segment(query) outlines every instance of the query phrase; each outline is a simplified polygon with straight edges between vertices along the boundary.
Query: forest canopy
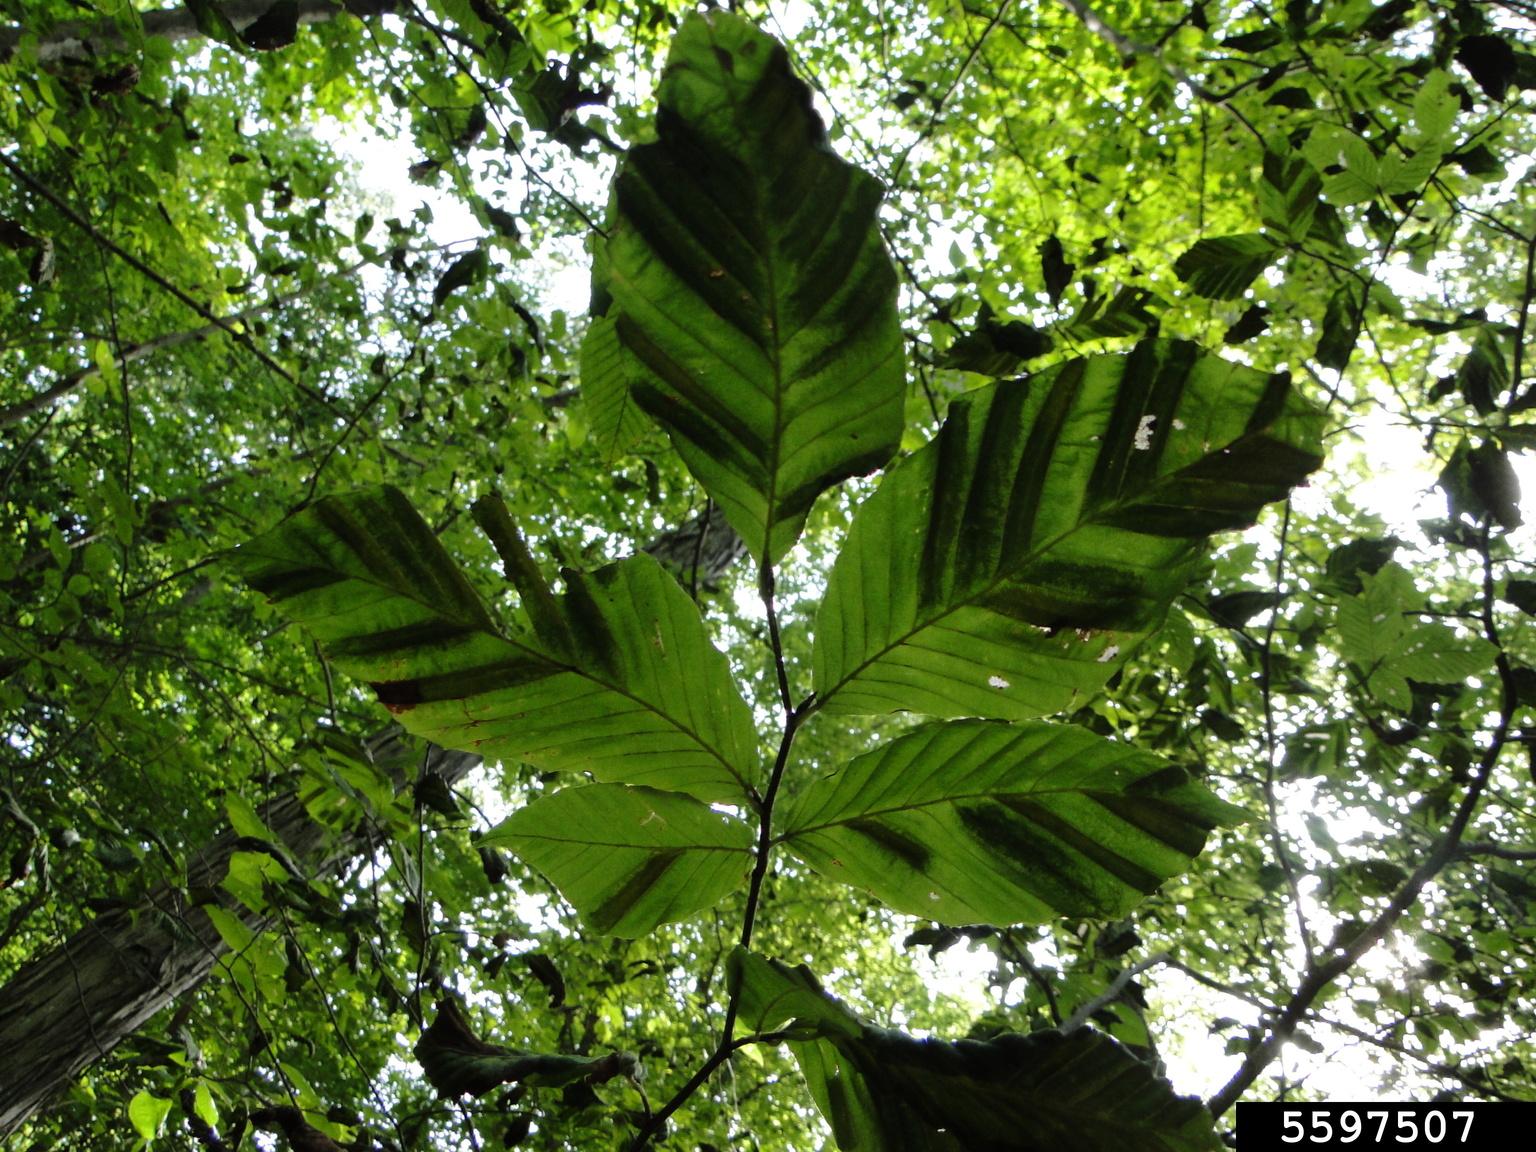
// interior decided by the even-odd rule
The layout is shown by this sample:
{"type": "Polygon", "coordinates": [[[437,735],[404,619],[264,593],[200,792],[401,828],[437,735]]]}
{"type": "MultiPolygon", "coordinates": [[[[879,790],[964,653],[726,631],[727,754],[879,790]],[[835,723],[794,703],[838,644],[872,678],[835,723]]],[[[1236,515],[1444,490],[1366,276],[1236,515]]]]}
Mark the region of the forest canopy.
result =
{"type": "Polygon", "coordinates": [[[660,0],[0,0],[0,1141],[20,1149],[477,1149],[1212,1150],[1229,1144],[1238,1100],[1536,1099],[1536,544],[1521,512],[1536,436],[1536,384],[1527,362],[1536,278],[1536,7],[1524,0],[924,0],[696,5],[660,0]]]}

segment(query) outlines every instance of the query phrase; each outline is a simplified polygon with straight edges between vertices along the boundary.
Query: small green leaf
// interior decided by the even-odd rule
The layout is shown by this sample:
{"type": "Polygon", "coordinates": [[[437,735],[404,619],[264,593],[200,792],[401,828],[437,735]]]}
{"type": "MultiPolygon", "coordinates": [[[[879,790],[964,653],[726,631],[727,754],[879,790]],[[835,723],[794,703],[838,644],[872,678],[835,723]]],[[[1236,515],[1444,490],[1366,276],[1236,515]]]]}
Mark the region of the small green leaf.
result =
{"type": "Polygon", "coordinates": [[[591,431],[603,459],[611,461],[628,452],[643,436],[650,425],[632,393],[632,382],[640,371],[618,335],[616,319],[610,315],[592,319],[580,352],[581,391],[590,413],[591,431]]]}
{"type": "Polygon", "coordinates": [[[1451,76],[1442,69],[1435,69],[1425,78],[1414,97],[1413,106],[1415,128],[1421,139],[1427,142],[1440,141],[1448,135],[1460,110],[1460,100],[1451,90],[1451,76]]]}
{"type": "Polygon", "coordinates": [[[225,807],[229,817],[231,827],[238,836],[269,842],[277,843],[277,837],[259,816],[253,806],[242,796],[234,792],[227,792],[224,797],[225,807]]]}
{"type": "Polygon", "coordinates": [[[1311,230],[1322,188],[1322,180],[1317,171],[1303,155],[1266,150],[1259,189],[1260,216],[1266,228],[1295,242],[1304,241],[1311,230]]]}
{"type": "Polygon", "coordinates": [[[489,270],[489,254],[485,248],[479,246],[459,257],[440,275],[432,294],[434,307],[440,307],[454,292],[483,281],[489,270]]]}
{"type": "Polygon", "coordinates": [[[1321,332],[1315,354],[1319,363],[1328,368],[1342,370],[1347,366],[1358,340],[1362,318],[1358,290],[1348,283],[1339,286],[1329,297],[1325,310],[1321,332]]]}
{"type": "Polygon", "coordinates": [[[195,1115],[210,1127],[215,1127],[219,1122],[219,1111],[213,1099],[211,1091],[206,1081],[199,1080],[196,1085],[193,1098],[193,1111],[195,1115]]]}
{"type": "Polygon", "coordinates": [[[158,1097],[142,1089],[130,1101],[128,1107],[128,1117],[136,1133],[147,1143],[151,1143],[160,1135],[172,1106],[172,1100],[158,1097]]]}
{"type": "Polygon", "coordinates": [[[752,864],[753,836],[745,823],[683,795],[611,784],[567,788],[534,801],[485,834],[481,844],[507,848],[546,876],[596,932],[627,937],[643,935],[663,923],[679,920],[710,907],[740,885],[752,864]]]}
{"type": "Polygon", "coordinates": [[[1198,295],[1214,299],[1235,299],[1241,297],[1255,278],[1267,268],[1284,248],[1261,232],[1202,239],[1176,260],[1175,271],[1198,295]]]}
{"type": "Polygon", "coordinates": [[[786,816],[782,842],[823,874],[867,890],[895,910],[950,924],[979,923],[999,925],[1040,923],[1062,916],[1122,916],[1164,880],[1187,869],[1212,828],[1245,820],[1242,810],[1221,802],[1183,772],[1159,758],[1075,727],[1034,722],[1009,725],[981,720],[926,725],[895,740],[806,789],[786,816]]]}
{"type": "Polygon", "coordinates": [[[1510,371],[1496,329],[1485,324],[1477,332],[1470,351],[1457,370],[1456,383],[1467,402],[1480,415],[1486,416],[1497,410],[1497,398],[1510,384],[1510,371]]]}
{"type": "Polygon", "coordinates": [[[1491,669],[1496,652],[1482,637],[1458,634],[1446,624],[1417,618],[1424,601],[1406,570],[1391,562],[1373,574],[1361,574],[1362,594],[1342,600],[1338,608],[1337,628],[1342,655],[1359,669],[1371,693],[1382,703],[1403,712],[1413,705],[1408,679],[1426,683],[1455,683],[1491,669]]]}
{"type": "Polygon", "coordinates": [[[239,32],[222,10],[221,6],[214,0],[184,0],[185,5],[191,14],[195,25],[200,32],[211,39],[243,52],[244,45],[239,32]]]}

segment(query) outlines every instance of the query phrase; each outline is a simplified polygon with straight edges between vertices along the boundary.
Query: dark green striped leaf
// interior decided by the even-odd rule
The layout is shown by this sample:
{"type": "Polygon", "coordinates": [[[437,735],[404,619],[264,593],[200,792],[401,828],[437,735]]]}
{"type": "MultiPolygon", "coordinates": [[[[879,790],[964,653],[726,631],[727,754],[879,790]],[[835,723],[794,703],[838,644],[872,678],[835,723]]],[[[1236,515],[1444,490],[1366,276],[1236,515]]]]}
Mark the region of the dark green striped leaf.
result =
{"type": "Polygon", "coordinates": [[[1037,722],[961,721],[923,726],[862,757],[802,792],[785,818],[784,844],[825,875],[867,890],[895,910],[950,924],[1037,924],[1062,916],[1123,916],[1162,881],[1187,869],[1212,827],[1242,821],[1245,813],[1215,798],[1188,775],[1160,758],[1075,727],[1037,722]]]}
{"type": "Polygon", "coordinates": [[[1283,249],[1261,232],[1202,239],[1183,254],[1175,263],[1175,271],[1198,295],[1214,299],[1233,299],[1241,297],[1253,280],[1270,265],[1283,249]]]}
{"type": "Polygon", "coordinates": [[[1221,1152],[1211,1115],[1197,1098],[1176,1096],[1169,1082],[1110,1037],[1090,1029],[1000,1035],[988,1041],[921,1039],[866,1024],[824,991],[806,967],[792,968],[738,948],[728,960],[728,976],[744,1027],[763,1033],[789,1025],[790,1043],[813,1096],[843,1152],[1221,1152]]]}
{"type": "Polygon", "coordinates": [[[1259,189],[1260,214],[1265,227],[1298,243],[1304,241],[1310,233],[1322,190],[1322,177],[1305,157],[1297,153],[1281,153],[1266,149],[1259,189]]]}
{"type": "Polygon", "coordinates": [[[402,493],[387,486],[322,500],[239,550],[233,563],[250,584],[311,633],[336,667],[371,684],[381,701],[408,730],[444,746],[554,769],[591,772],[596,778],[688,792],[705,800],[740,799],[750,794],[745,776],[756,744],[749,710],[734,688],[725,657],[711,645],[692,600],[649,556],[639,555],[589,574],[566,571],[567,591],[541,641],[525,630],[503,635],[464,576],[402,493]]]}
{"type": "Polygon", "coordinates": [[[635,360],[630,394],[665,428],[688,466],[756,555],[778,559],[797,538],[815,496],[838,481],[878,468],[895,452],[902,429],[904,380],[894,271],[876,226],[879,183],[832,154],[806,85],[792,75],[784,48],[743,20],[719,10],[684,21],[659,89],[658,142],[631,149],[615,182],[611,228],[597,267],[620,338],[635,360]]]}
{"type": "Polygon", "coordinates": [[[1072,361],[1024,381],[1006,381],[956,400],[937,438],[897,466],[859,509],[817,617],[813,676],[824,711],[844,713],[911,712],[1021,720],[1077,705],[1098,690],[1133,647],[1159,626],[1169,603],[1191,577],[1208,534],[1251,524],[1264,503],[1281,498],[1318,465],[1322,416],[1293,394],[1285,380],[1200,354],[1189,343],[1153,341],[1128,354],[1072,361]]]}
{"type": "Polygon", "coordinates": [[[743,882],[753,860],[753,835],[745,823],[684,795],[621,785],[603,784],[559,790],[521,809],[484,836],[480,844],[508,848],[551,881],[596,932],[626,937],[640,937],[663,923],[679,920],[712,906],[743,882]]]}

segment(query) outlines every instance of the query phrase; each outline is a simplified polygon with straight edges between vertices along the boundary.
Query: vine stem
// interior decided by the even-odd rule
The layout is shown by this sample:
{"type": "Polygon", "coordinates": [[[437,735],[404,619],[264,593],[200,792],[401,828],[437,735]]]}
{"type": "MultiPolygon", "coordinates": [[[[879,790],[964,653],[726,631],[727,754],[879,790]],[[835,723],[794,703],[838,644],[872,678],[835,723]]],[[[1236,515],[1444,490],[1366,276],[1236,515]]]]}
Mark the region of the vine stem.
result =
{"type": "MultiPolygon", "coordinates": [[[[758,841],[739,941],[743,950],[750,946],[773,849],[772,814],[796,735],[803,722],[815,711],[818,703],[813,693],[797,707],[793,702],[775,602],[775,580],[772,566],[765,557],[759,569],[759,588],[767,619],[770,645],[785,723],[775,758],[759,807],[758,841]]],[[[630,1152],[642,1152],[663,1127],[666,1121],[708,1081],[736,1050],[751,1043],[776,1041],[782,1035],[775,1033],[736,1038],[735,1031],[739,1009],[739,990],[730,990],[720,1040],[706,1060],[666,1104],[649,1116],[630,1145],[630,1152]]]]}

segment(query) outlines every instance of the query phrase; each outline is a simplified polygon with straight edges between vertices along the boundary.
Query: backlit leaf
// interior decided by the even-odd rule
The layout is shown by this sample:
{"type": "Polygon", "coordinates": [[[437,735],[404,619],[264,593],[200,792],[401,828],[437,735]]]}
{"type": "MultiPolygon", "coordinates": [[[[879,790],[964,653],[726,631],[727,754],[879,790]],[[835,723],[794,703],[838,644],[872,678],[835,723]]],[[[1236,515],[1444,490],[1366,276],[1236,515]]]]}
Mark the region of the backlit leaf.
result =
{"type": "Polygon", "coordinates": [[[981,923],[1000,925],[1043,922],[1062,916],[1116,917],[1124,914],[1166,879],[1187,869],[1213,827],[1242,821],[1243,812],[1218,800],[1180,769],[1157,757],[1075,727],[1038,722],[1009,725],[984,720],[925,725],[862,757],[804,791],[785,818],[784,844],[824,874],[865,889],[895,910],[950,924],[981,923]]]}
{"type": "Polygon", "coordinates": [[[233,562],[247,581],[314,636],[336,667],[367,682],[406,729],[448,747],[558,770],[590,772],[597,778],[685,791],[706,800],[740,799],[748,793],[744,774],[755,753],[751,716],[731,680],[725,657],[710,644],[696,608],[674,579],[643,553],[590,574],[566,571],[567,592],[559,604],[570,651],[559,653],[527,631],[502,634],[473,589],[401,492],[385,487],[321,500],[238,551],[233,562]]]}
{"type": "Polygon", "coordinates": [[[904,379],[894,270],[876,225],[879,183],[832,154],[806,85],[792,75],[784,48],[736,16],[717,11],[688,17],[676,39],[658,94],[658,141],[631,149],[616,180],[604,269],[619,336],[639,367],[630,387],[636,402],[667,429],[681,456],[755,554],[777,560],[793,543],[817,494],[841,480],[880,467],[895,451],[902,431],[904,379]]]}
{"type": "Polygon", "coordinates": [[[141,1090],[130,1101],[128,1107],[129,1120],[135,1131],[146,1143],[153,1142],[160,1134],[172,1106],[172,1101],[141,1090]]]}
{"type": "Polygon", "coordinates": [[[1233,299],[1241,297],[1253,280],[1270,265],[1282,250],[1280,245],[1261,232],[1201,239],[1175,262],[1175,271],[1198,295],[1215,299],[1233,299]]]}
{"type": "Polygon", "coordinates": [[[1132,354],[1071,361],[1023,381],[1006,381],[956,399],[937,438],[895,467],[858,511],[817,617],[813,678],[825,712],[908,712],[1021,719],[1065,709],[1095,693],[1133,647],[1159,626],[1169,604],[1193,573],[1207,535],[1251,523],[1265,503],[1281,498],[1317,465],[1321,416],[1292,392],[1285,381],[1199,353],[1188,343],[1144,342],[1132,354]]]}
{"type": "Polygon", "coordinates": [[[641,936],[661,924],[681,919],[712,906],[743,882],[752,864],[754,841],[747,824],[684,795],[611,784],[563,789],[534,801],[489,831],[480,843],[509,849],[546,876],[596,932],[628,937],[641,936]]]}

